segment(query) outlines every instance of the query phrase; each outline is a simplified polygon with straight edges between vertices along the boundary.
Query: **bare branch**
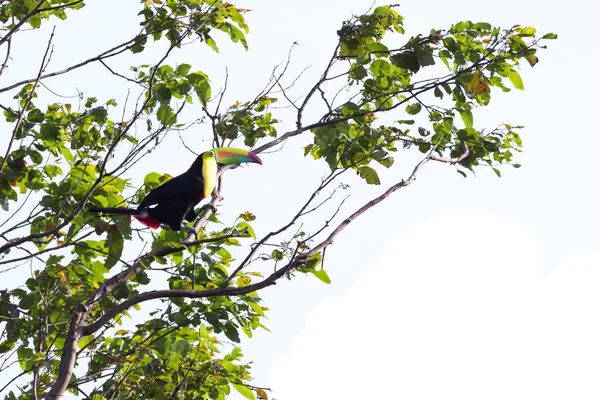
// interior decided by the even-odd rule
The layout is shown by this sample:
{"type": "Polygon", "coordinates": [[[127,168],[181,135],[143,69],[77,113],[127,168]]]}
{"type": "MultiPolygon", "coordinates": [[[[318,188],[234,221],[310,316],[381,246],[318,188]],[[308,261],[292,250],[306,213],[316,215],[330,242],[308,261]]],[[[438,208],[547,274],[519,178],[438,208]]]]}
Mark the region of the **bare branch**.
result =
{"type": "Polygon", "coordinates": [[[107,69],[114,75],[139,85],[143,86],[139,81],[129,78],[123,75],[116,72],[107,65],[102,59],[97,60],[107,69]]]}
{"type": "Polygon", "coordinates": [[[328,79],[328,75],[330,70],[334,64],[337,58],[338,51],[342,42],[340,38],[337,44],[329,61],[319,81],[312,87],[301,105],[298,109],[297,114],[296,126],[298,131],[302,128],[303,124],[302,125],[303,112],[309,101],[315,92],[320,89],[320,86],[328,79]]]}
{"type": "MultiPolygon", "coordinates": [[[[91,235],[94,231],[93,230],[72,241],[53,247],[49,247],[35,253],[28,254],[28,255],[15,258],[7,260],[0,261],[0,265],[5,264],[9,264],[21,261],[27,260],[33,257],[36,257],[42,254],[53,251],[63,248],[73,246],[77,246],[81,245],[79,241],[91,235]]],[[[1,273],[5,272],[13,268],[8,269],[0,270],[0,274],[1,273]]]]}
{"type": "MultiPolygon", "coordinates": [[[[42,80],[46,78],[52,77],[64,74],[66,73],[84,66],[90,63],[110,58],[120,54],[130,49],[140,37],[148,36],[166,29],[167,28],[153,32],[145,33],[141,33],[135,37],[127,41],[113,47],[94,57],[88,59],[59,71],[44,74],[39,78],[42,80]]],[[[11,90],[24,84],[35,82],[36,78],[32,79],[26,79],[2,88],[0,88],[0,93],[11,90]]]]}

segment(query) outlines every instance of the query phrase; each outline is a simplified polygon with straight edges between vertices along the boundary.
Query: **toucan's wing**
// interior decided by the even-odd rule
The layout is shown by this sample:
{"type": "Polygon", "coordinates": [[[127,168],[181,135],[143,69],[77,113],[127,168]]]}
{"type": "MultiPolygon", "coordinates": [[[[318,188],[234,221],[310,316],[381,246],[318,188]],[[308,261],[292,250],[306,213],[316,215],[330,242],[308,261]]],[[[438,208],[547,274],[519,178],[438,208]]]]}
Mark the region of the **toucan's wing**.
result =
{"type": "Polygon", "coordinates": [[[138,209],[148,208],[149,207],[156,204],[178,198],[184,198],[193,201],[199,202],[202,196],[204,183],[202,179],[198,177],[191,178],[183,174],[170,180],[150,191],[138,206],[138,209]]]}
{"type": "Polygon", "coordinates": [[[189,210],[193,210],[194,203],[195,202],[180,196],[171,198],[165,201],[161,201],[156,207],[149,209],[149,214],[152,219],[170,227],[172,230],[176,231],[181,228],[183,221],[189,210]]]}

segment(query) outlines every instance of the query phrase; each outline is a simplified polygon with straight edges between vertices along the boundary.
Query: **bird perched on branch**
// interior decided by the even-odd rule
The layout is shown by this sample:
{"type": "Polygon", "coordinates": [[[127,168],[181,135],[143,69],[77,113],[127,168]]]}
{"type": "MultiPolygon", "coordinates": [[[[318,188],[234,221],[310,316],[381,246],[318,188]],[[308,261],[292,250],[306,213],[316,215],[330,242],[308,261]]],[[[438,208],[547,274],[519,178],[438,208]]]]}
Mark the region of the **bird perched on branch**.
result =
{"type": "Polygon", "coordinates": [[[197,236],[196,228],[185,225],[183,221],[193,222],[197,216],[194,207],[204,199],[210,196],[216,185],[217,179],[218,164],[226,165],[230,164],[253,163],[263,164],[261,159],[251,151],[228,147],[214,149],[200,154],[189,169],[185,172],[150,191],[136,209],[130,208],[107,208],[91,207],[87,211],[99,213],[106,213],[114,215],[130,215],[148,227],[156,229],[162,226],[167,226],[174,231],[183,230],[193,233],[197,236]]]}

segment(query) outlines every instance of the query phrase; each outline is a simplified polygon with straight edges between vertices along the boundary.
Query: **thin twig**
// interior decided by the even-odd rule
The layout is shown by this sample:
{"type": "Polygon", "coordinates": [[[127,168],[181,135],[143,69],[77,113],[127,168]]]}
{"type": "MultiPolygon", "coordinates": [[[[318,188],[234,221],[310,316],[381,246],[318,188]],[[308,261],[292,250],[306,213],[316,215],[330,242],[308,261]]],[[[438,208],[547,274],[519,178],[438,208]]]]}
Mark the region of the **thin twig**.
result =
{"type": "MultiPolygon", "coordinates": [[[[48,57],[50,50],[52,46],[52,42],[54,35],[56,26],[54,27],[50,36],[46,50],[43,57],[37,77],[34,84],[20,113],[14,128],[3,160],[0,166],[0,172],[1,174],[6,164],[16,135],[29,105],[33,97],[35,90],[45,68],[50,60],[48,57]]],[[[43,0],[40,4],[43,4],[43,0]]]]}
{"type": "Polygon", "coordinates": [[[5,60],[0,68],[0,77],[2,74],[8,66],[8,62],[10,58],[10,57],[12,38],[9,38],[7,42],[7,48],[5,60]]]}

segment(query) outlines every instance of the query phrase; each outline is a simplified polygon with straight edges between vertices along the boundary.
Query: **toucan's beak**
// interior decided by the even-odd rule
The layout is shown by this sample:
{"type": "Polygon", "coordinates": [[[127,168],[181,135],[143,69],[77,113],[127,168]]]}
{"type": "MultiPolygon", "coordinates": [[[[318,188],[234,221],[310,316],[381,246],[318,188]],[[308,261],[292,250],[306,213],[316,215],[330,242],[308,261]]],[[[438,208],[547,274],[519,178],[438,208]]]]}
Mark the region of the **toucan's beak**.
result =
{"type": "Polygon", "coordinates": [[[223,147],[221,148],[217,148],[213,150],[215,152],[217,163],[225,165],[231,164],[252,163],[257,163],[262,165],[262,161],[257,155],[252,152],[247,150],[229,147],[223,147]]]}

